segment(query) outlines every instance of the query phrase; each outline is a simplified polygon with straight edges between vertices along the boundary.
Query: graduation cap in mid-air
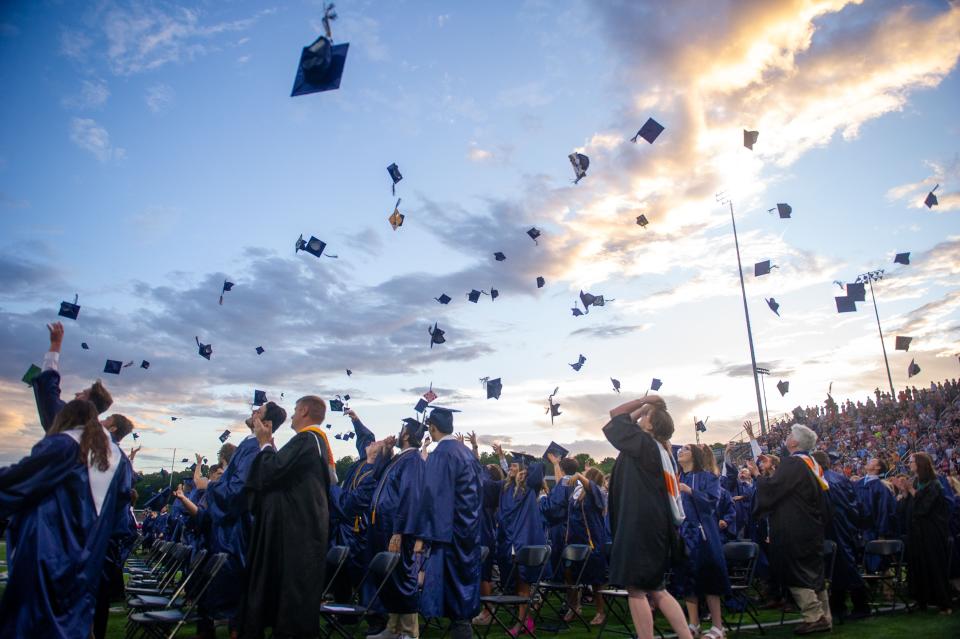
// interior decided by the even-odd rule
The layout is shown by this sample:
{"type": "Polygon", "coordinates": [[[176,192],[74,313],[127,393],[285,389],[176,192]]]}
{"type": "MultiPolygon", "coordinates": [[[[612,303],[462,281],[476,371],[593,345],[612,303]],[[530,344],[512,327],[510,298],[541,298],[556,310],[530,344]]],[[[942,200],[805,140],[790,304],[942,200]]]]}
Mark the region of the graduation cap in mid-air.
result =
{"type": "Polygon", "coordinates": [[[939,204],[938,199],[934,192],[939,187],[938,183],[927,195],[924,201],[925,206],[931,208],[939,204]]]}
{"type": "Polygon", "coordinates": [[[611,377],[611,381],[614,392],[615,391],[620,394],[621,383],[618,379],[612,378],[611,377]]]}
{"type": "Polygon", "coordinates": [[[224,280],[221,293],[219,299],[219,304],[222,305],[223,301],[224,293],[232,290],[234,283],[224,280]]]}
{"type": "Polygon", "coordinates": [[[553,399],[558,392],[559,388],[560,387],[556,387],[553,392],[549,395],[548,400],[548,406],[545,412],[550,415],[552,425],[554,422],[554,418],[561,415],[560,408],[560,403],[552,401],[553,399]]]}
{"type": "Polygon", "coordinates": [[[397,183],[403,179],[403,177],[396,163],[391,163],[387,168],[388,173],[392,181],[391,189],[393,194],[395,195],[395,187],[397,183]]]}
{"type": "Polygon", "coordinates": [[[787,381],[779,380],[776,386],[781,395],[784,396],[789,390],[789,382],[787,381]]]}
{"type": "Polygon", "coordinates": [[[586,357],[580,354],[577,362],[570,365],[574,370],[579,372],[586,361],[586,357]]]}
{"type": "Polygon", "coordinates": [[[187,458],[182,458],[181,461],[181,463],[189,463],[189,459],[187,458]]]}
{"type": "Polygon", "coordinates": [[[765,300],[769,308],[779,317],[779,309],[780,305],[776,302],[775,298],[771,297],[771,298],[765,300]]]}
{"type": "Polygon", "coordinates": [[[771,265],[771,260],[765,260],[754,264],[754,273],[755,277],[763,276],[770,273],[772,268],[779,268],[775,265],[771,265]]]}
{"type": "Polygon", "coordinates": [[[777,211],[780,218],[785,219],[791,218],[792,208],[789,204],[785,203],[777,203],[776,207],[768,209],[768,212],[777,211]]]}
{"type": "Polygon", "coordinates": [[[631,140],[632,142],[636,143],[638,138],[642,138],[649,143],[652,144],[664,130],[664,127],[650,117],[631,140]]]}
{"type": "Polygon", "coordinates": [[[265,350],[262,346],[258,346],[255,350],[258,355],[262,355],[265,351],[265,350]]]}
{"type": "Polygon", "coordinates": [[[899,253],[895,255],[894,263],[906,265],[910,265],[910,251],[905,253],[899,253]]]}
{"type": "Polygon", "coordinates": [[[908,377],[911,378],[921,372],[921,368],[917,365],[913,359],[912,359],[910,364],[908,368],[908,377]]]}
{"type": "Polygon", "coordinates": [[[857,310],[854,298],[848,295],[843,296],[835,296],[835,300],[838,313],[853,312],[857,310]]]}
{"type": "Polygon", "coordinates": [[[440,296],[436,298],[433,298],[441,304],[445,305],[450,303],[449,302],[453,299],[446,294],[444,293],[440,296]]]}
{"type": "Polygon", "coordinates": [[[474,289],[467,294],[468,300],[473,303],[477,303],[481,295],[481,291],[474,289]]]}
{"type": "Polygon", "coordinates": [[[445,331],[438,328],[438,323],[436,322],[433,328],[428,327],[428,331],[431,337],[430,348],[432,349],[433,345],[437,344],[437,345],[445,343],[445,331]]]}
{"type": "Polygon", "coordinates": [[[432,382],[429,387],[427,392],[424,393],[422,397],[428,402],[433,402],[438,396],[432,389],[432,382]]]}
{"type": "MultiPolygon", "coordinates": [[[[303,240],[302,233],[295,244],[295,254],[301,250],[305,251],[319,258],[324,255],[324,251],[326,247],[326,243],[313,236],[307,241],[303,240]]],[[[339,256],[328,254],[324,256],[335,259],[339,256]]]]}
{"type": "Polygon", "coordinates": [[[543,279],[543,275],[538,275],[537,278],[537,288],[543,288],[543,285],[547,283],[547,280],[543,279]]]}
{"type": "Polygon", "coordinates": [[[114,360],[107,360],[104,368],[102,372],[110,374],[119,375],[124,364],[120,361],[114,360]]]}
{"type": "Polygon", "coordinates": [[[22,376],[22,381],[29,386],[32,386],[33,381],[42,373],[42,369],[34,364],[31,364],[27,372],[22,376]]]}
{"type": "Polygon", "coordinates": [[[318,37],[312,44],[303,48],[291,94],[291,97],[338,89],[341,81],[348,49],[349,43],[333,45],[330,24],[337,17],[332,4],[325,8],[323,22],[326,34],[318,37]]]}
{"type": "Polygon", "coordinates": [[[329,400],[329,406],[331,411],[336,412],[343,412],[344,408],[344,404],[340,395],[338,395],[334,398],[329,400]]]}
{"type": "Polygon", "coordinates": [[[146,360],[142,360],[140,366],[143,369],[149,369],[150,365],[150,362],[146,360]]]}
{"type": "Polygon", "coordinates": [[[388,219],[391,226],[394,231],[401,227],[406,217],[399,211],[399,205],[402,199],[398,199],[395,205],[395,209],[388,219]]]}
{"type": "Polygon", "coordinates": [[[260,406],[267,402],[266,392],[261,390],[255,390],[252,405],[255,406],[260,406]]]}
{"type": "Polygon", "coordinates": [[[179,418],[175,416],[171,416],[170,419],[172,421],[177,421],[179,418]]]}
{"type": "Polygon", "coordinates": [[[414,408],[415,412],[422,413],[426,411],[429,406],[429,402],[423,398],[420,398],[414,408]]]}
{"type": "Polygon", "coordinates": [[[212,345],[208,344],[204,344],[200,342],[198,337],[195,336],[195,339],[198,346],[198,354],[205,359],[210,360],[212,353],[212,345]]]}
{"type": "Polygon", "coordinates": [[[636,217],[636,224],[640,226],[645,228],[649,223],[649,222],[647,218],[644,214],[642,214],[636,217]]]}
{"type": "Polygon", "coordinates": [[[598,297],[590,293],[585,293],[582,289],[579,294],[580,300],[584,307],[585,312],[588,313],[589,311],[589,307],[595,303],[598,297]]]}
{"type": "Polygon", "coordinates": [[[655,391],[659,391],[662,385],[662,381],[661,380],[657,378],[653,378],[651,384],[651,390],[655,391]]]}
{"type": "Polygon", "coordinates": [[[752,151],[754,145],[758,141],[759,135],[759,131],[751,131],[744,129],[743,132],[743,146],[748,149],[752,151]]]}
{"type": "Polygon", "coordinates": [[[81,344],[81,348],[84,350],[89,350],[89,347],[87,343],[86,342],[82,342],[81,344]]]}
{"type": "Polygon", "coordinates": [[[140,435],[138,434],[140,433],[134,432],[132,434],[134,440],[135,440],[139,439],[140,435]]]}
{"type": "Polygon", "coordinates": [[[847,296],[857,302],[865,302],[865,286],[861,281],[856,283],[850,283],[846,284],[846,288],[847,296]]]}
{"type": "Polygon", "coordinates": [[[895,340],[895,346],[896,350],[908,351],[911,342],[913,338],[905,336],[897,336],[895,340]]]}
{"type": "Polygon", "coordinates": [[[334,438],[338,440],[342,440],[343,439],[343,435],[339,433],[334,435],[334,438]]]}
{"type": "Polygon", "coordinates": [[[351,369],[345,369],[347,376],[352,376],[353,373],[351,369]]]}
{"type": "Polygon", "coordinates": [[[78,300],[78,295],[75,295],[75,299],[73,303],[62,301],[58,315],[73,320],[77,320],[80,310],[80,306],[77,304],[78,300]]]}
{"type": "Polygon", "coordinates": [[[541,231],[535,227],[531,227],[526,233],[536,244],[538,244],[537,240],[541,235],[541,231]]]}
{"type": "Polygon", "coordinates": [[[502,382],[500,377],[495,379],[489,379],[483,383],[486,389],[487,399],[493,398],[499,400],[502,390],[502,382]]]}
{"type": "Polygon", "coordinates": [[[498,251],[494,253],[495,260],[498,261],[503,261],[507,258],[506,257],[504,253],[498,251]]]}
{"type": "Polygon", "coordinates": [[[698,420],[694,416],[695,424],[695,430],[698,432],[707,432],[706,423],[709,419],[709,417],[704,420],[698,420]]]}
{"type": "Polygon", "coordinates": [[[570,153],[568,158],[575,172],[575,177],[574,184],[578,183],[582,178],[586,176],[586,173],[589,166],[589,159],[586,155],[578,153],[570,153]]]}
{"type": "Polygon", "coordinates": [[[552,454],[559,459],[563,459],[569,454],[569,450],[561,446],[552,440],[541,458],[545,461],[549,461],[548,455],[552,454]]]}
{"type": "Polygon", "coordinates": [[[577,316],[585,315],[584,314],[575,303],[575,305],[571,310],[574,317],[579,317],[577,316]]]}
{"type": "Polygon", "coordinates": [[[499,290],[495,288],[491,288],[490,292],[491,300],[492,301],[498,298],[499,296],[499,290]]]}

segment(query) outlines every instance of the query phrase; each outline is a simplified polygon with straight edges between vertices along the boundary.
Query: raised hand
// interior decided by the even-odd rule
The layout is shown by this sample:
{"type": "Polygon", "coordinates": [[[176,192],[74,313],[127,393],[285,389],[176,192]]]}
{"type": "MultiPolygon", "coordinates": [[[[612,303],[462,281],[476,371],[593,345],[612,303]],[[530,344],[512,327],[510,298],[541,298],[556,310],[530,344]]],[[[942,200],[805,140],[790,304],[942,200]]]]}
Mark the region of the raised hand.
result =
{"type": "Polygon", "coordinates": [[[458,432],[455,436],[458,442],[462,444],[466,443],[465,442],[465,438],[463,434],[459,433],[458,432]]]}
{"type": "Polygon", "coordinates": [[[203,456],[199,453],[195,453],[195,460],[197,465],[200,466],[202,462],[203,456]]]}
{"type": "Polygon", "coordinates": [[[49,351],[60,352],[64,335],[64,328],[61,322],[58,321],[47,325],[49,333],[50,347],[49,351]]]}
{"type": "Polygon", "coordinates": [[[143,445],[135,447],[131,450],[129,455],[128,456],[129,461],[132,462],[135,458],[137,454],[141,449],[143,445]]]}
{"type": "Polygon", "coordinates": [[[472,431],[467,437],[473,449],[478,449],[478,439],[476,433],[472,431]]]}
{"type": "Polygon", "coordinates": [[[344,414],[354,421],[360,421],[360,420],[356,412],[352,409],[345,409],[344,414]]]}
{"type": "Polygon", "coordinates": [[[261,447],[272,442],[273,434],[271,427],[265,425],[259,415],[255,414],[252,418],[254,434],[258,441],[261,447]]]}
{"type": "Polygon", "coordinates": [[[750,439],[755,439],[752,425],[752,421],[746,419],[743,423],[744,430],[746,431],[750,439]]]}

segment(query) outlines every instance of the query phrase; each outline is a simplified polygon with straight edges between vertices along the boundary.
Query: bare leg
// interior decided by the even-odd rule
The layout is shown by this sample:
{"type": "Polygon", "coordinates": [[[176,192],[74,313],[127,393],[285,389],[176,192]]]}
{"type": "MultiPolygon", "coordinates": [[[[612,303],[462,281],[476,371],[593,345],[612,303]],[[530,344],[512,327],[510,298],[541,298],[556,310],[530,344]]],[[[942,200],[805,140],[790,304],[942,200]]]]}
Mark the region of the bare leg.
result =
{"type": "Polygon", "coordinates": [[[601,585],[594,585],[593,589],[594,591],[594,600],[596,609],[596,613],[594,617],[591,621],[591,625],[599,625],[603,623],[605,619],[605,604],[603,596],[599,591],[604,587],[601,585]]]}
{"type": "Polygon", "coordinates": [[[692,634],[687,626],[683,611],[676,599],[667,590],[661,590],[650,593],[657,607],[667,620],[671,627],[677,635],[678,639],[692,639],[692,634]]]}
{"type": "Polygon", "coordinates": [[[699,602],[697,598],[685,599],[686,609],[687,607],[688,623],[692,626],[699,626],[699,602]]]}
{"type": "MultiPolygon", "coordinates": [[[[530,593],[530,585],[518,579],[517,584],[517,595],[523,597],[529,597],[530,593]]],[[[519,606],[518,607],[518,616],[525,624],[528,610],[528,606],[524,604],[519,606]]],[[[519,633],[521,628],[520,623],[514,626],[513,630],[519,633]]]]}
{"type": "MultiPolygon", "coordinates": [[[[652,614],[645,591],[633,589],[628,589],[628,602],[632,619],[638,639],[654,639],[654,627],[652,614]]],[[[682,611],[680,613],[682,619],[682,611]]]]}
{"type": "Polygon", "coordinates": [[[716,595],[706,595],[706,599],[711,618],[712,625],[718,628],[723,628],[721,601],[720,597],[716,595]]]}

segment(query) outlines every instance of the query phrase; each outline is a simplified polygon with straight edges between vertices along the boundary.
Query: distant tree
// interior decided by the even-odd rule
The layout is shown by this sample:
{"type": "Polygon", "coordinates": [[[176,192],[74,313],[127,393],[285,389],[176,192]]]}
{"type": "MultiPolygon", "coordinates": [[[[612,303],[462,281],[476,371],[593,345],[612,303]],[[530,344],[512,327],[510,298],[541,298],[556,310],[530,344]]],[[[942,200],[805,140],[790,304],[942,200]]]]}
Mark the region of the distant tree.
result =
{"type": "Polygon", "coordinates": [[[481,465],[485,466],[490,464],[499,466],[499,459],[497,455],[491,452],[480,452],[480,461],[481,465]]]}
{"type": "Polygon", "coordinates": [[[611,473],[613,466],[615,462],[615,458],[611,457],[606,457],[598,464],[596,466],[600,471],[606,475],[611,473]]]}
{"type": "Polygon", "coordinates": [[[358,459],[353,456],[345,456],[336,461],[336,471],[338,478],[342,479],[346,474],[350,467],[358,459]]]}
{"type": "Polygon", "coordinates": [[[596,461],[587,453],[580,453],[574,456],[574,457],[578,462],[580,466],[581,470],[591,467],[596,466],[596,461]]]}

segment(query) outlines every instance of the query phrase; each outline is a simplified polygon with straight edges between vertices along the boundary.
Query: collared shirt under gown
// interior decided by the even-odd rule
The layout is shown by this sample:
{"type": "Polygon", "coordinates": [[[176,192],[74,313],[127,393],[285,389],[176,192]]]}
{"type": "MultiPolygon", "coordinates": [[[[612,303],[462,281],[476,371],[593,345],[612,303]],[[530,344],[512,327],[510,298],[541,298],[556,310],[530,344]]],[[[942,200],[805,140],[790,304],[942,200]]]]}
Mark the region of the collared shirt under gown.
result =
{"type": "Polygon", "coordinates": [[[672,521],[658,443],[625,415],[617,415],[602,429],[606,438],[619,452],[611,474],[609,494],[609,513],[613,542],[610,564],[610,583],[624,587],[634,587],[644,591],[663,590],[664,577],[670,567],[672,543],[677,533],[672,521]]]}
{"type": "Polygon", "coordinates": [[[423,485],[425,464],[416,447],[410,447],[394,456],[383,471],[371,500],[369,520],[367,531],[371,556],[379,552],[388,550],[390,539],[395,534],[402,535],[401,548],[401,561],[379,594],[379,602],[386,612],[405,614],[417,612],[419,600],[418,578],[422,562],[422,554],[414,554],[413,550],[416,539],[416,525],[423,485]]]}
{"type": "Polygon", "coordinates": [[[328,495],[330,477],[325,440],[313,432],[303,429],[278,451],[266,446],[255,459],[247,483],[254,522],[247,557],[248,582],[240,612],[239,635],[245,638],[261,638],[266,627],[272,627],[274,636],[316,636],[319,632],[319,612],[325,581],[325,565],[329,532],[328,495]]]}
{"type": "Polygon", "coordinates": [[[85,464],[79,462],[79,430],[45,437],[34,446],[29,456],[17,463],[0,470],[0,518],[9,517],[7,556],[9,577],[0,606],[0,639],[32,637],[73,639],[87,637],[91,629],[103,566],[110,537],[124,527],[129,509],[130,475],[123,466],[130,463],[111,442],[111,468],[105,473],[90,472],[85,464]]]}
{"type": "Polygon", "coordinates": [[[421,613],[427,618],[447,617],[453,620],[469,620],[480,610],[480,524],[482,505],[481,495],[483,470],[473,454],[452,436],[447,436],[439,441],[427,460],[425,467],[424,488],[417,525],[418,537],[428,544],[430,553],[425,563],[425,574],[421,602],[421,613]]]}

